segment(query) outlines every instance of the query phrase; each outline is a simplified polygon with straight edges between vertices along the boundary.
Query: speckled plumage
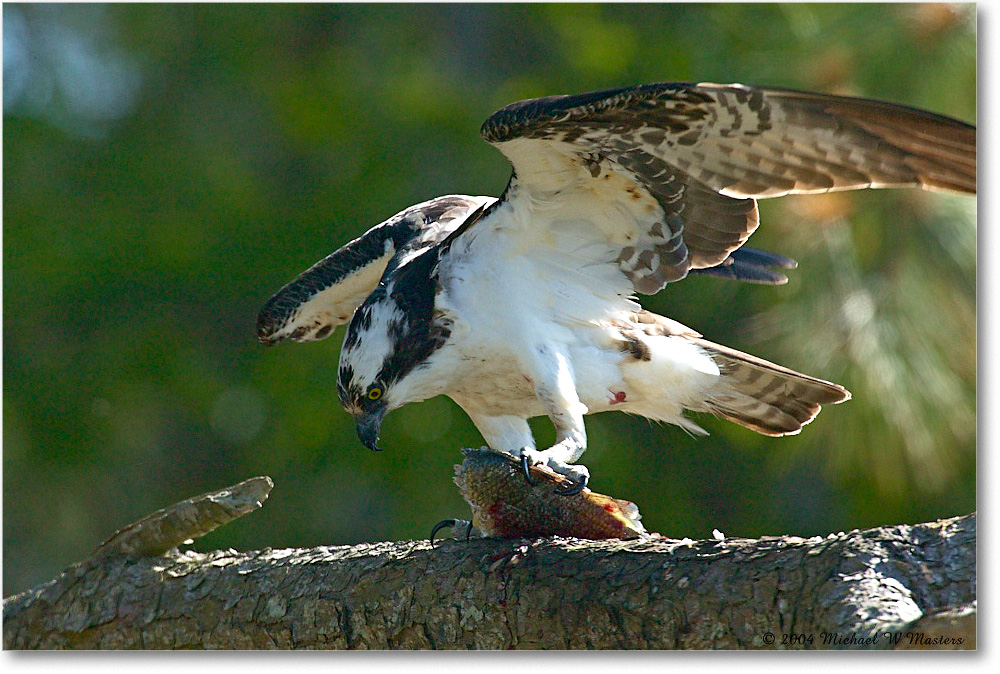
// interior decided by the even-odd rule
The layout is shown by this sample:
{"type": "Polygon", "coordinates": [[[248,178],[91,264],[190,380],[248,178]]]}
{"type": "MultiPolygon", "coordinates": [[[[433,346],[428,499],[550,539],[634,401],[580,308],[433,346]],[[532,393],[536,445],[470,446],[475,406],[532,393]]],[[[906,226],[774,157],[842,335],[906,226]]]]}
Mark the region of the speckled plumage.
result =
{"type": "Polygon", "coordinates": [[[641,310],[634,295],[654,293],[692,272],[757,283],[782,284],[794,260],[742,246],[758,225],[757,198],[871,187],[916,187],[970,194],[976,190],[976,127],[931,113],[879,101],[737,85],[663,83],[571,96],[556,96],[515,103],[495,113],[484,123],[481,135],[509,158],[514,172],[502,198],[447,196],[410,207],[337,251],[279,291],[260,312],[258,338],[267,345],[286,338],[304,341],[327,337],[335,326],[351,319],[341,356],[338,390],[343,405],[358,421],[359,437],[373,450],[384,413],[404,404],[443,394],[455,400],[470,416],[491,447],[543,462],[562,474],[585,480],[586,469],[572,465],[586,448],[584,414],[616,409],[704,432],[684,412],[711,412],[769,436],[796,433],[826,405],[850,397],[841,387],[710,342],[683,325],[641,310]],[[527,418],[546,414],[556,426],[557,443],[543,452],[536,451],[527,418]]]}

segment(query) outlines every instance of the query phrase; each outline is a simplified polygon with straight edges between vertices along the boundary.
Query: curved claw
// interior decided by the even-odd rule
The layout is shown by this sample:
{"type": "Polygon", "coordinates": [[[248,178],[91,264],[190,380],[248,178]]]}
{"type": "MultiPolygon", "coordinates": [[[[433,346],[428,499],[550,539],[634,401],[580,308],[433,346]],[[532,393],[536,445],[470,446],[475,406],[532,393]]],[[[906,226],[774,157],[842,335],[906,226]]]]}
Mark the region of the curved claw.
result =
{"type": "MultiPolygon", "coordinates": [[[[433,549],[435,546],[435,536],[441,529],[454,527],[459,521],[455,519],[446,519],[436,524],[432,529],[430,536],[430,544],[433,549]]],[[[470,520],[467,524],[467,529],[465,538],[467,543],[471,541],[471,534],[474,526],[470,520]]]]}
{"type": "MultiPolygon", "coordinates": [[[[432,529],[430,536],[430,543],[432,548],[434,548],[434,537],[441,529],[454,527],[457,523],[455,519],[445,519],[435,525],[432,529]]],[[[471,523],[470,528],[471,530],[471,523]]]]}
{"type": "Polygon", "coordinates": [[[530,472],[530,468],[527,454],[523,453],[520,458],[521,468],[526,481],[530,486],[535,486],[536,482],[531,479],[530,472]]]}
{"type": "Polygon", "coordinates": [[[589,476],[583,475],[579,481],[571,485],[573,486],[565,487],[560,486],[553,491],[558,495],[569,496],[576,495],[586,488],[589,482],[589,476]]]}

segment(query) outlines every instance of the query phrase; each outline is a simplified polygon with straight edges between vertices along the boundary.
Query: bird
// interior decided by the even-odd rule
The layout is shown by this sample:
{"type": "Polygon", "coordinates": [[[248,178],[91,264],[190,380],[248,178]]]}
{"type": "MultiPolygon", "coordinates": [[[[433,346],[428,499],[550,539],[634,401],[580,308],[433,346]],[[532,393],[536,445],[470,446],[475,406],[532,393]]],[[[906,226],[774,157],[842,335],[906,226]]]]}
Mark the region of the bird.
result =
{"type": "Polygon", "coordinates": [[[707,434],[688,413],[709,413],[768,436],[795,435],[826,406],[850,399],[844,387],[712,342],[681,323],[642,308],[638,295],[652,295],[694,273],[759,284],[785,284],[794,259],[743,246],[759,224],[757,199],[855,189],[910,187],[962,194],[976,193],[976,126],[912,107],[871,99],[738,84],[662,82],[574,95],[549,96],[512,103],[489,116],[480,134],[509,160],[513,172],[501,197],[444,195],[406,208],[330,254],[277,291],[260,310],[255,331],[261,344],[324,339],[340,324],[348,323],[338,362],[337,393],[363,445],[375,451],[385,414],[405,404],[448,395],[470,418],[490,448],[520,460],[527,478],[529,465],[545,465],[569,482],[559,493],[578,494],[589,483],[589,470],[578,462],[587,447],[585,414],[620,411],[679,426],[694,435],[707,434]],[[547,415],[557,432],[553,446],[538,450],[527,420],[547,415]]]}

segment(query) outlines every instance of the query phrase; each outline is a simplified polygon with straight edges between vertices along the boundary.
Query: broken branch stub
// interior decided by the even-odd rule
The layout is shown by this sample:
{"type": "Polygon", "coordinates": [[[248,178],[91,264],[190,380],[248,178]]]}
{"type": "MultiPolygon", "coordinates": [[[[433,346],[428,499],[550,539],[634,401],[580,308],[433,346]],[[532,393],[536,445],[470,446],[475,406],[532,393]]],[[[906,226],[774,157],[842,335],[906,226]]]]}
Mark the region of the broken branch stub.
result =
{"type": "Polygon", "coordinates": [[[124,556],[132,557],[155,556],[161,555],[187,541],[199,538],[218,528],[261,507],[273,486],[273,482],[268,476],[258,476],[223,489],[198,495],[157,511],[117,531],[94,551],[93,557],[124,556]]]}

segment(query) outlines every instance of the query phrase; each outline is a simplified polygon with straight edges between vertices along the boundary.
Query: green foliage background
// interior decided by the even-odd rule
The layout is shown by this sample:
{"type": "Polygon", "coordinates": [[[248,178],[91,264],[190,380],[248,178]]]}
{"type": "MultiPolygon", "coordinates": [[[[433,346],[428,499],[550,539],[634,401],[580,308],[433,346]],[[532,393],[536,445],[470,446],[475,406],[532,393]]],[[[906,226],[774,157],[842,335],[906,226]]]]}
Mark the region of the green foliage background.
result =
{"type": "MultiPolygon", "coordinates": [[[[253,337],[256,311],[273,291],[328,252],[412,203],[445,193],[500,194],[509,175],[505,159],[479,139],[478,126],[494,110],[517,99],[666,80],[741,82],[866,95],[976,121],[976,18],[974,5],[195,5],[27,6],[4,6],[3,237],[3,527],[5,596],[42,581],[83,556],[116,528],[180,499],[262,473],[277,483],[266,508],[197,542],[199,549],[307,546],[426,536],[435,521],[469,513],[450,480],[461,448],[482,443],[473,426],[450,400],[436,399],[395,411],[384,423],[381,455],[363,449],[335,397],[335,365],[344,328],[322,343],[262,348],[253,337]]],[[[785,287],[761,288],[695,277],[643,302],[721,342],[846,385],[855,399],[827,410],[799,436],[772,440],[712,418],[700,420],[713,434],[705,440],[621,414],[587,418],[594,489],[638,502],[648,528],[670,536],[813,534],[963,514],[975,508],[976,378],[975,304],[976,200],[907,190],[764,202],[755,246],[793,256],[802,264],[785,287]]],[[[553,438],[546,420],[538,420],[539,443],[553,438]]]]}

